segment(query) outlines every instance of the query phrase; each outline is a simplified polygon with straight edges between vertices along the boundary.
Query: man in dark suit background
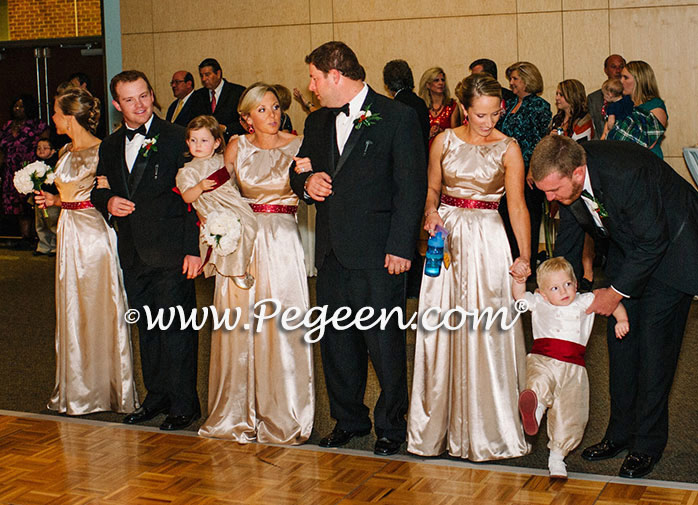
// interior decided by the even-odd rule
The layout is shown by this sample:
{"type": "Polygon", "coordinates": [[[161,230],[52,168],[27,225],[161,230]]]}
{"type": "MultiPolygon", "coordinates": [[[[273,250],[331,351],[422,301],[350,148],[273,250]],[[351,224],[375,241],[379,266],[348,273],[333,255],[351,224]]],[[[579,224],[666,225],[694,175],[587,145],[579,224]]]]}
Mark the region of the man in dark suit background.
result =
{"type": "Polygon", "coordinates": [[[608,236],[610,243],[606,272],[611,287],[594,291],[596,297],[587,311],[609,316],[621,301],[629,314],[630,332],[622,341],[615,338],[612,324],[608,323],[609,377],[611,408],[609,423],[603,440],[583,451],[582,457],[591,461],[611,458],[626,449],[630,451],[619,470],[622,477],[641,477],[650,473],[662,454],[668,440],[668,399],[675,371],[692,296],[698,292],[698,193],[665,162],[646,149],[630,142],[594,141],[578,144],[566,136],[546,136],[536,147],[531,160],[532,175],[538,188],[545,192],[547,199],[561,202],[560,221],[555,254],[567,257],[573,264],[580,263],[585,231],[596,237],[608,236]]]}
{"type": "MultiPolygon", "coordinates": [[[[594,139],[599,139],[603,133],[605,121],[603,110],[606,105],[602,90],[600,87],[599,89],[589,94],[587,98],[588,109],[593,121],[594,129],[594,139]]],[[[625,66],[626,62],[624,58],[617,54],[613,54],[604,59],[604,72],[609,79],[620,79],[622,70],[625,66]]]]}
{"type": "MultiPolygon", "coordinates": [[[[406,61],[398,59],[389,61],[383,68],[383,79],[385,87],[392,98],[414,109],[416,113],[423,135],[425,153],[428,153],[430,126],[429,112],[424,100],[414,93],[414,81],[411,69],[406,61]]],[[[418,245],[410,269],[407,274],[407,298],[418,298],[421,285],[422,274],[424,259],[420,254],[418,245]]],[[[424,243],[429,238],[423,230],[420,235],[420,242],[424,243]]]]}
{"type": "Polygon", "coordinates": [[[193,75],[189,72],[181,70],[174,73],[170,83],[175,99],[170,105],[166,114],[166,120],[173,123],[186,127],[190,121],[194,118],[191,98],[193,94],[195,85],[193,75]]]}
{"type": "Polygon", "coordinates": [[[144,422],[162,413],[169,414],[159,428],[166,430],[183,429],[200,416],[200,407],[196,388],[198,333],[190,327],[182,329],[176,321],[166,330],[148,329],[143,307],[148,306],[153,314],[163,308],[167,316],[169,307],[182,306],[186,315],[196,309],[194,279],[200,270],[197,219],[180,197],[172,191],[179,166],[178,161],[186,149],[184,128],[161,119],[153,114],[154,94],[146,76],[141,71],[123,71],[112,79],[110,86],[114,107],[123,114],[124,125],[103,141],[100,147],[97,175],[107,177],[109,188],[93,188],[91,201],[115,227],[118,237],[118,250],[130,307],[139,311],[141,315],[138,325],[143,378],[148,393],[139,410],[123,419],[128,424],[144,422]]]}
{"type": "MultiPolygon", "coordinates": [[[[492,59],[482,58],[472,61],[468,67],[472,74],[477,73],[486,73],[498,80],[498,70],[496,64],[492,59]]],[[[502,87],[502,98],[505,103],[515,97],[514,93],[509,89],[505,87],[502,87]]]]}
{"type": "Polygon", "coordinates": [[[229,82],[223,78],[221,66],[215,58],[206,58],[199,65],[199,74],[204,87],[195,91],[195,102],[194,117],[201,115],[213,115],[225,130],[225,137],[227,141],[232,135],[239,135],[247,133],[240,124],[239,115],[237,109],[239,100],[245,89],[243,86],[229,82]]]}
{"type": "MultiPolygon", "coordinates": [[[[303,144],[289,174],[294,192],[317,207],[316,236],[317,304],[328,307],[329,315],[346,305],[355,314],[366,305],[377,312],[404,307],[405,272],[410,268],[426,193],[426,165],[423,138],[414,110],[376,93],[364,83],[365,72],[351,49],[342,42],[329,42],[317,48],[306,59],[310,72],[310,91],[314,92],[323,107],[307,116],[303,144]],[[296,173],[295,165],[313,170],[296,173]]],[[[362,331],[354,327],[341,331],[330,325],[321,341],[322,358],[332,417],[338,421],[333,431],[319,442],[322,447],[344,446],[351,438],[368,434],[371,428],[369,410],[363,403],[369,354],[382,390],[374,411],[377,455],[395,454],[405,440],[407,403],[405,335],[393,317],[384,331],[376,326],[362,331]]]]}

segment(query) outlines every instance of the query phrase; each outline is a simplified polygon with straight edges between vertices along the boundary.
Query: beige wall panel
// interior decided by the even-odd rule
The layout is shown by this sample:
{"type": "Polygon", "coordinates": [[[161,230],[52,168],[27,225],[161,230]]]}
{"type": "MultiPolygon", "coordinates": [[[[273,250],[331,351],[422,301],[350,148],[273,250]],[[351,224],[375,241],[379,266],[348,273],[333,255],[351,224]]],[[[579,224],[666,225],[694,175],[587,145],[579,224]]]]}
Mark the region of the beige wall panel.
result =
{"type": "Polygon", "coordinates": [[[567,12],[563,12],[564,56],[564,79],[578,79],[583,83],[588,94],[598,89],[606,78],[603,68],[603,61],[608,55],[609,40],[608,23],[608,10],[567,12]],[[589,39],[594,39],[594,44],[588,44],[589,39]]]}
{"type": "MultiPolygon", "coordinates": [[[[292,90],[294,86],[303,89],[308,86],[307,67],[303,61],[309,46],[309,31],[307,25],[294,26],[190,32],[185,35],[199,42],[195,45],[181,44],[182,34],[178,33],[155,34],[154,52],[158,55],[153,78],[153,85],[163,106],[170,103],[173,99],[169,82],[174,71],[180,69],[187,69],[195,74],[197,87],[202,87],[197,74],[200,61],[205,57],[215,57],[221,65],[224,77],[232,82],[247,86],[256,81],[265,81],[271,84],[280,83],[292,90]],[[264,44],[250,44],[249,40],[261,40],[264,44]],[[238,49],[245,46],[244,52],[238,49]]],[[[294,125],[301,126],[304,118],[293,104],[290,113],[294,125]]]]}
{"type": "Polygon", "coordinates": [[[152,0],[120,0],[121,24],[121,28],[122,34],[152,32],[153,28],[152,9],[152,0]]]}
{"type": "Polygon", "coordinates": [[[153,2],[153,24],[155,32],[193,30],[203,30],[237,28],[259,26],[289,25],[309,22],[309,5],[308,0],[282,0],[226,1],[201,0],[194,2],[190,0],[169,0],[153,2]],[[176,15],[183,12],[184,16],[176,15]]]}
{"type": "Polygon", "coordinates": [[[528,61],[537,66],[542,75],[545,88],[541,96],[551,103],[552,112],[555,113],[554,98],[557,85],[563,78],[562,13],[551,13],[523,14],[518,16],[518,38],[519,60],[528,61]]]}
{"type": "Polygon", "coordinates": [[[696,188],[696,183],[691,175],[683,157],[684,156],[678,157],[670,156],[672,157],[664,157],[665,161],[680,175],[689,182],[696,188]]]}
{"type": "Polygon", "coordinates": [[[517,12],[520,13],[543,12],[560,11],[562,8],[562,0],[517,0],[517,12]]]}
{"type": "Polygon", "coordinates": [[[689,5],[695,5],[695,0],[609,0],[611,10],[612,9],[634,7],[647,7],[666,6],[689,5]]]}
{"type": "Polygon", "coordinates": [[[576,10],[605,9],[608,9],[608,0],[563,0],[563,10],[567,11],[576,10]]]}
{"type": "Polygon", "coordinates": [[[383,93],[382,70],[386,62],[393,59],[404,59],[409,63],[414,75],[416,89],[422,73],[430,67],[437,66],[444,67],[452,93],[457,82],[468,74],[467,65],[476,58],[489,57],[499,65],[501,82],[505,85],[504,68],[516,60],[515,16],[479,16],[454,18],[445,23],[443,19],[402,20],[361,23],[344,23],[335,25],[335,35],[353,48],[367,72],[367,81],[376,90],[383,93]],[[425,37],[415,40],[414,33],[438,33],[439,37],[425,37]]]}
{"type": "MultiPolygon", "coordinates": [[[[122,64],[124,70],[136,69],[145,73],[151,82],[151,85],[155,86],[155,61],[154,54],[158,54],[153,49],[153,34],[135,34],[131,35],[122,35],[122,64]]],[[[159,96],[167,97],[168,95],[161,92],[159,96]]],[[[169,76],[168,78],[168,87],[169,89],[169,76]]]]}
{"type": "MultiPolygon", "coordinates": [[[[433,18],[437,17],[450,18],[458,16],[468,16],[490,14],[501,14],[514,13],[516,9],[516,0],[442,0],[435,2],[430,2],[422,0],[400,0],[396,2],[390,2],[383,0],[345,0],[334,2],[334,22],[407,19],[416,18],[433,18]]],[[[451,21],[443,18],[442,23],[446,24],[451,21]]]]}
{"type": "Polygon", "coordinates": [[[310,25],[310,42],[307,54],[315,48],[324,43],[329,41],[334,40],[334,25],[330,23],[326,24],[314,24],[310,25]]]}
{"type": "Polygon", "coordinates": [[[695,28],[698,24],[698,6],[611,10],[611,48],[620,52],[627,60],[642,59],[651,65],[655,73],[662,98],[665,102],[669,113],[669,124],[666,136],[662,146],[665,156],[682,156],[681,147],[697,144],[698,140],[698,129],[695,122],[698,117],[698,101],[693,99],[694,91],[698,86],[698,54],[695,49],[698,45],[698,33],[695,28]],[[647,35],[653,32],[664,34],[662,37],[651,37],[647,35]]]}
{"type": "Polygon", "coordinates": [[[332,10],[333,0],[309,0],[310,22],[313,23],[331,23],[333,20],[333,14],[332,10]]]}

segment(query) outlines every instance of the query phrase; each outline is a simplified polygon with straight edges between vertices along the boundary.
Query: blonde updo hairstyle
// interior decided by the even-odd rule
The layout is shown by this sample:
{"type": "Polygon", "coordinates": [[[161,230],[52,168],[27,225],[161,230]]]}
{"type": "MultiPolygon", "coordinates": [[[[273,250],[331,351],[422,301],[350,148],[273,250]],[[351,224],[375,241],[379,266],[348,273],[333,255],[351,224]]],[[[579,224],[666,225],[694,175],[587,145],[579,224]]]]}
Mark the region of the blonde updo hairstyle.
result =
{"type": "Polygon", "coordinates": [[[272,93],[280,103],[278,92],[273,86],[262,82],[256,82],[248,87],[241,96],[238,106],[238,114],[245,119],[255,107],[260,104],[267,92],[272,93]]]}
{"type": "Polygon", "coordinates": [[[73,116],[80,126],[94,135],[98,126],[101,112],[100,100],[92,95],[90,92],[83,88],[75,87],[67,87],[56,98],[56,103],[63,114],[69,116],[73,116]]]}
{"type": "Polygon", "coordinates": [[[455,89],[456,96],[465,109],[469,109],[476,98],[483,96],[488,96],[497,97],[501,102],[502,96],[502,90],[501,86],[497,80],[489,74],[481,73],[476,73],[468,76],[458,83],[455,89]]]}

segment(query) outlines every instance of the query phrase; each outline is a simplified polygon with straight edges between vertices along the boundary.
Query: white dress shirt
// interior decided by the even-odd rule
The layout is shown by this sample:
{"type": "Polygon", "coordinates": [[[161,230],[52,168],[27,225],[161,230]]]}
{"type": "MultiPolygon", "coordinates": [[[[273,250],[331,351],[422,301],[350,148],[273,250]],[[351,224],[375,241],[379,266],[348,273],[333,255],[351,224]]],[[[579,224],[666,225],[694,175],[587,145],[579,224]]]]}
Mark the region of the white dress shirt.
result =
{"type": "Polygon", "coordinates": [[[354,127],[354,120],[360,116],[362,106],[368,93],[368,86],[364,83],[363,87],[359,93],[349,102],[349,117],[343,113],[338,114],[336,118],[336,140],[340,156],[342,154],[345,145],[354,127]]]}
{"type": "MultiPolygon", "coordinates": [[[[128,171],[131,173],[133,166],[146,137],[138,132],[131,141],[126,136],[125,149],[125,158],[128,171]]],[[[146,133],[149,130],[153,119],[153,115],[145,124],[146,133]]],[[[124,124],[124,127],[130,130],[135,130],[130,128],[124,124]]]]}

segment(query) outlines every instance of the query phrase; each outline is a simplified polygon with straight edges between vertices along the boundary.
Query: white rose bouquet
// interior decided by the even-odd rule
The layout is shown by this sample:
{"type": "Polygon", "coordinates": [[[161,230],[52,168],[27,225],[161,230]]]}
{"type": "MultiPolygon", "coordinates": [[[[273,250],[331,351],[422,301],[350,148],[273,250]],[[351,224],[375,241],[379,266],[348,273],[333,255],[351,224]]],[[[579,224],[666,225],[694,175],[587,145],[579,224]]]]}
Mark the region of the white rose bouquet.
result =
{"type": "Polygon", "coordinates": [[[227,210],[211,212],[206,218],[206,221],[201,228],[201,234],[204,242],[209,245],[211,249],[220,255],[228,255],[236,251],[239,245],[242,231],[242,229],[239,217],[232,211],[227,210]]]}
{"type": "MultiPolygon", "coordinates": [[[[20,194],[29,194],[36,190],[40,190],[43,184],[53,184],[55,177],[55,169],[40,161],[36,161],[26,165],[21,169],[15,172],[13,182],[15,187],[20,194]]],[[[47,210],[42,208],[44,217],[48,217],[47,210]]]]}

